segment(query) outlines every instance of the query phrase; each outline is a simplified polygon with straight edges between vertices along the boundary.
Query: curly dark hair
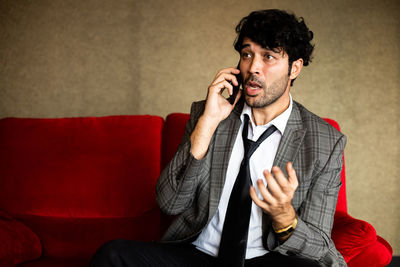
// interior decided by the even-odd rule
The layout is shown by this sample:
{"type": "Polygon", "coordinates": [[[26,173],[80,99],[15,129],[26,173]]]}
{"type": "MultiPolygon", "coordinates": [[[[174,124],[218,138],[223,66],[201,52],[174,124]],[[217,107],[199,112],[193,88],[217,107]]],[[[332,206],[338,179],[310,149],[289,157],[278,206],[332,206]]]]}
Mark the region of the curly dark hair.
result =
{"type": "Polygon", "coordinates": [[[294,15],[282,10],[272,9],[266,10],[255,11],[242,19],[236,27],[237,38],[234,43],[234,48],[240,53],[242,48],[242,44],[245,37],[249,38],[261,46],[276,51],[280,51],[282,50],[288,54],[289,60],[289,74],[293,62],[301,58],[303,59],[303,65],[306,66],[311,62],[311,57],[314,47],[311,41],[313,38],[313,33],[306,25],[302,17],[298,18],[294,15]]]}

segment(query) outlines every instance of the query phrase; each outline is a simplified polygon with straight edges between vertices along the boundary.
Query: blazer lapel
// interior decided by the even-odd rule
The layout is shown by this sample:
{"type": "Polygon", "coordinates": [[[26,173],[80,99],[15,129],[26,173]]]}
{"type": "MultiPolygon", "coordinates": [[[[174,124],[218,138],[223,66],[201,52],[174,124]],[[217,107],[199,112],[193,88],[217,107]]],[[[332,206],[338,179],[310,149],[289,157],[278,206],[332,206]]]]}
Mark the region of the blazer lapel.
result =
{"type": "Polygon", "coordinates": [[[227,169],[234,144],[241,124],[240,115],[244,105],[244,101],[241,99],[237,104],[228,118],[221,122],[216,131],[212,145],[213,152],[212,165],[210,177],[210,187],[209,210],[209,220],[213,216],[218,206],[222,191],[225,181],[227,169]]]}
{"type": "Polygon", "coordinates": [[[303,126],[299,110],[295,102],[293,102],[293,106],[291,114],[289,118],[284,132],[279,145],[274,161],[274,166],[279,166],[287,177],[286,165],[290,160],[294,165],[297,158],[299,149],[305,135],[307,129],[303,129],[303,126]]]}

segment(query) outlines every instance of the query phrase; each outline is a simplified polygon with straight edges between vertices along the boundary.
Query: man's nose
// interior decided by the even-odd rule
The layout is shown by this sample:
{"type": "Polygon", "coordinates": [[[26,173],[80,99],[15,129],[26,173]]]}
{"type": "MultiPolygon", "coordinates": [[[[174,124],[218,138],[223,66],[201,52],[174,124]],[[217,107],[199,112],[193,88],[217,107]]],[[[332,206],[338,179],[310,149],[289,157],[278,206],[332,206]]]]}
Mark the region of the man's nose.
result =
{"type": "Polygon", "coordinates": [[[256,56],[257,57],[254,57],[252,61],[250,66],[249,71],[252,74],[260,74],[262,67],[262,60],[261,58],[256,56]]]}

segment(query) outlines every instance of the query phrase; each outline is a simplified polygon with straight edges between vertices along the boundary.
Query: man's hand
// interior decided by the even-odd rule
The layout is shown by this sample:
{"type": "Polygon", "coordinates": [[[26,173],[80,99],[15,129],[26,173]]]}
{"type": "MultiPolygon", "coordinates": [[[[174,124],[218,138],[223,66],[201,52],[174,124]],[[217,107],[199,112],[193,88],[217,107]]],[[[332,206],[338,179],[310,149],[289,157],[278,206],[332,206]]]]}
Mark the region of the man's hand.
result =
{"type": "Polygon", "coordinates": [[[199,119],[195,128],[190,137],[191,143],[191,154],[197,159],[202,159],[208,150],[209,144],[213,134],[220,122],[229,116],[241,95],[240,89],[232,106],[229,102],[222,94],[222,92],[227,89],[230,96],[233,92],[233,87],[230,81],[235,85],[239,85],[235,75],[241,72],[235,68],[228,68],[222,70],[218,73],[209,87],[208,90],[207,98],[203,115],[199,119]]]}
{"type": "Polygon", "coordinates": [[[286,167],[287,168],[288,178],[286,178],[280,168],[276,166],[272,167],[272,174],[267,170],[264,171],[264,175],[267,182],[267,187],[265,187],[263,181],[260,179],[256,182],[262,196],[263,200],[258,197],[254,187],[250,187],[250,195],[253,200],[263,211],[271,216],[273,220],[273,229],[282,229],[290,225],[294,222],[296,215],[295,211],[291,203],[295,192],[298,186],[298,181],[295,170],[289,161],[286,167]]]}
{"type": "Polygon", "coordinates": [[[228,117],[240,97],[241,92],[239,92],[235,100],[235,102],[232,106],[229,102],[222,94],[223,90],[228,90],[229,95],[232,95],[233,91],[233,87],[231,83],[235,85],[239,85],[235,75],[240,73],[239,69],[233,68],[228,68],[220,71],[218,73],[209,87],[207,97],[205,109],[203,116],[218,123],[228,117]]]}

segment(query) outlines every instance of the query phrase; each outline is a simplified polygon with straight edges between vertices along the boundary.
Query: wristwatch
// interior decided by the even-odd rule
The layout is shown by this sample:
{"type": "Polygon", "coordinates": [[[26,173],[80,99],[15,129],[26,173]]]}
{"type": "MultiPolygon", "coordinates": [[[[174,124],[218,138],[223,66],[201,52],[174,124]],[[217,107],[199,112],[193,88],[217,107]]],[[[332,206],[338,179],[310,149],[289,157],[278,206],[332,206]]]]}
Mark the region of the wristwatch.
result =
{"type": "Polygon", "coordinates": [[[297,216],[296,216],[292,224],[289,226],[282,229],[274,230],[275,233],[278,238],[282,238],[287,236],[291,234],[295,229],[297,225],[298,219],[297,221],[297,216]]]}

